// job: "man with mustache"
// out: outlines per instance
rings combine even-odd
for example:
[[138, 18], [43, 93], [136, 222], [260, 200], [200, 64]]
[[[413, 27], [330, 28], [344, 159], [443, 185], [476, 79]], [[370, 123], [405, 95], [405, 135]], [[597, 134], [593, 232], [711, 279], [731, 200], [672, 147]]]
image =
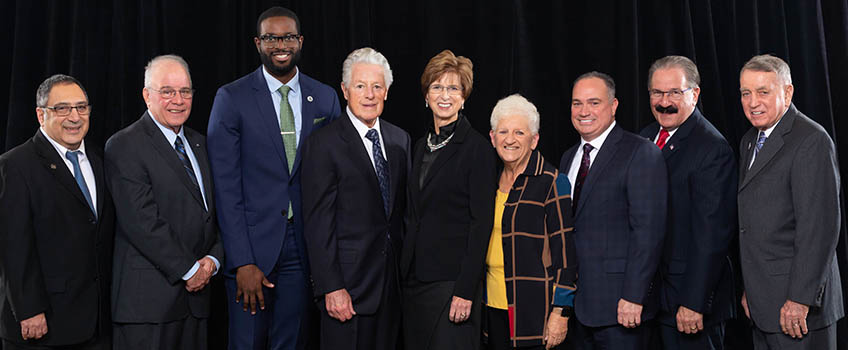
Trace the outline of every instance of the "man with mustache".
[[733, 273], [728, 254], [728, 250], [736, 230], [736, 199], [737, 177], [736, 161], [729, 143], [703, 115], [697, 107], [700, 90], [700, 77], [696, 65], [684, 56], [666, 56], [654, 62], [648, 72], [648, 86], [651, 110], [656, 120], [640, 132], [642, 136], [652, 140], [661, 149], [667, 165], [669, 184], [668, 222], [663, 251], [658, 270], [661, 280], [659, 285], [660, 307], [658, 318], [662, 342], [664, 349], [723, 349], [724, 321], [733, 317], [735, 312]]
[[229, 349], [271, 348], [276, 349], [300, 349], [306, 346], [311, 323], [317, 321], [317, 311], [311, 300], [309, 267], [303, 235], [303, 215], [301, 211], [301, 147], [311, 134], [340, 115], [340, 104], [335, 90], [302, 73], [297, 66], [304, 41], [299, 20], [295, 13], [283, 7], [272, 7], [263, 12], [257, 20], [257, 33], [254, 42], [262, 64], [258, 69], [220, 88], [215, 98], [208, 126], [208, 151], [216, 186], [215, 191], [222, 238], [227, 257], [224, 269], [229, 315]]
[[30, 140], [0, 156], [0, 275], [0, 335], [3, 349], [111, 349], [111, 319], [109, 313], [109, 302], [111, 274], [111, 251], [115, 217], [114, 208], [105, 183], [103, 160], [99, 151], [85, 140], [92, 108], [82, 84], [73, 77], [57, 74], [46, 79], [37, 89], [35, 113], [41, 126]]

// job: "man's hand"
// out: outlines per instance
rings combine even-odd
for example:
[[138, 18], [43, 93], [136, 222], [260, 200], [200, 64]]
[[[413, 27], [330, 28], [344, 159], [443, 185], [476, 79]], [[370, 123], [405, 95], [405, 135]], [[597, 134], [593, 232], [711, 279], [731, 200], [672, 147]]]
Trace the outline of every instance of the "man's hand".
[[703, 314], [697, 312], [681, 305], [678, 310], [676, 317], [678, 331], [688, 334], [695, 334], [704, 329], [703, 318]]
[[472, 305], [472, 301], [456, 296], [453, 296], [450, 308], [449, 315], [449, 319], [451, 322], [458, 323], [463, 322], [470, 317], [470, 310]]
[[791, 337], [800, 339], [804, 335], [808, 333], [806, 318], [809, 310], [809, 306], [787, 300], [780, 310], [780, 318], [779, 320], [783, 333], [790, 335]]
[[237, 293], [235, 302], [239, 304], [239, 298], [242, 298], [243, 306], [243, 311], [251, 310], [251, 315], [255, 315], [257, 303], [261, 310], [265, 310], [264, 297], [261, 287], [274, 288], [274, 284], [267, 280], [263, 272], [255, 264], [248, 264], [238, 268], [236, 273], [237, 289]]
[[746, 292], [743, 292], [743, 294], [741, 298], [741, 304], [744, 310], [746, 317], [751, 318], [747, 301]]
[[556, 307], [551, 312], [545, 329], [544, 330], [543, 338], [545, 343], [545, 349], [550, 349], [560, 344], [566, 337], [568, 329], [568, 317], [561, 317], [562, 308]]
[[21, 326], [21, 332], [23, 340], [35, 339], [39, 339], [43, 337], [48, 331], [45, 314], [41, 312], [40, 314], [24, 320], [20, 322]]
[[332, 292], [325, 294], [325, 306], [329, 316], [338, 320], [344, 322], [352, 318], [356, 313], [353, 308], [352, 301], [350, 296], [346, 289], [339, 289]]
[[623, 299], [620, 299], [618, 305], [617, 311], [618, 317], [618, 323], [627, 328], [635, 328], [641, 324], [641, 314], [643, 306], [640, 304], [633, 303]]
[[190, 279], [186, 281], [186, 289], [190, 292], [196, 292], [201, 290], [208, 284], [216, 269], [215, 263], [209, 257], [205, 257], [197, 261], [200, 267]]

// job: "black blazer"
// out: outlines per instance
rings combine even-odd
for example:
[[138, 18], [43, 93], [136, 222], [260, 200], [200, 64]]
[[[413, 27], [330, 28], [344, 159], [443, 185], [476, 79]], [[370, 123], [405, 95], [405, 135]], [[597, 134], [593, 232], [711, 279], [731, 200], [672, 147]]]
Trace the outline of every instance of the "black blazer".
[[[728, 142], [706, 118], [696, 109], [668, 140], [662, 151], [667, 167], [669, 178], [669, 195], [667, 228], [659, 270], [661, 280], [660, 295], [660, 306], [663, 311], [657, 319], [667, 325], [676, 327], [676, 313], [681, 305], [703, 314], [705, 324], [710, 325], [734, 317], [736, 301], [734, 290], [732, 266], [728, 255], [730, 245], [735, 236], [737, 226], [736, 195], [738, 173], [736, 159]], [[643, 137], [653, 140], [659, 131], [659, 124], [654, 122], [640, 132]]]
[[402, 276], [409, 276], [411, 265], [415, 268], [414, 277], [423, 282], [446, 281], [456, 281], [453, 295], [472, 301], [483, 278], [485, 259], [494, 219], [494, 198], [497, 187], [496, 156], [491, 143], [484, 137], [472, 129], [466, 118], [460, 118], [453, 137], [439, 153], [430, 168], [420, 189], [421, 161], [426, 147], [426, 136], [416, 142], [413, 160], [412, 175], [409, 182], [410, 203], [409, 218], [409, 233], [405, 240], [401, 263]]
[[[403, 234], [403, 216], [406, 204], [405, 188], [409, 169], [409, 157], [410, 137], [405, 131], [380, 118], [379, 122], [390, 173], [390, 214], [386, 216], [377, 176], [363, 142], [348, 116], [344, 115], [337, 120], [313, 133], [304, 144], [302, 162], [302, 181], [305, 239], [312, 270], [315, 296], [321, 297], [330, 292], [344, 288], [350, 294], [356, 314], [373, 314], [382, 303], [387, 271], [396, 271], [397, 257]], [[394, 309], [398, 305], [385, 305]]]
[[207, 158], [204, 137], [195, 131], [183, 126], [185, 136], [197, 160], [205, 189], [208, 211], [204, 208], [201, 194], [192, 183], [174, 149], [146, 112], [138, 121], [113, 135], [107, 142], [105, 152], [107, 177], [116, 208], [118, 225], [115, 239], [114, 270], [112, 293], [112, 314], [114, 322], [135, 323], [161, 323], [184, 318], [190, 314], [199, 318], [209, 317], [210, 287], [194, 293], [187, 292], [182, 277], [196, 261], [207, 255], [212, 255], [223, 264], [223, 252], [216, 223], [212, 179]]
[[42, 339], [25, 342], [30, 345], [53, 346], [80, 343], [93, 337], [98, 328], [101, 336], [111, 334], [111, 324], [108, 312], [112, 241], [114, 233], [114, 209], [107, 189], [101, 156], [91, 144], [86, 145], [87, 155], [95, 177], [97, 218], [93, 214], [75, 180], [62, 158], [39, 130], [34, 137], [0, 157], [0, 256], [0, 336], [10, 341], [22, 343], [20, 322], [44, 311], [49, 331]]

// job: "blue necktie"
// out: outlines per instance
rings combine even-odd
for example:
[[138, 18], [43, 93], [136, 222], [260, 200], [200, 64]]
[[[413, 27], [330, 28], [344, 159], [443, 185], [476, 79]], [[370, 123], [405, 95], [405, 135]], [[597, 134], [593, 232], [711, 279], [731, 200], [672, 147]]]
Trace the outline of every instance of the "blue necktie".
[[751, 162], [751, 164], [749, 164], [749, 168], [751, 167], [759, 152], [763, 146], [767, 138], [764, 132], [760, 130], [759, 134], [753, 154]]
[[95, 218], [97, 215], [96, 210], [93, 205], [93, 204], [89, 190], [82, 173], [78, 158], [78, 151], [72, 151], [68, 150], [65, 155], [67, 159], [71, 161], [73, 167], [74, 175], [76, 181], [80, 189], [90, 208], [95, 215]]
[[174, 145], [175, 149], [177, 152], [178, 156], [182, 163], [185, 171], [187, 172], [192, 182], [199, 191], [199, 187], [195, 173], [192, 166], [189, 158], [187, 154], [181, 137], [177, 136]]
[[376, 129], [369, 129], [366, 134], [366, 138], [373, 142], [372, 153], [374, 160], [375, 168], [380, 188], [384, 206], [384, 209], [387, 216], [389, 215], [389, 170], [387, 162], [382, 153], [380, 141]]

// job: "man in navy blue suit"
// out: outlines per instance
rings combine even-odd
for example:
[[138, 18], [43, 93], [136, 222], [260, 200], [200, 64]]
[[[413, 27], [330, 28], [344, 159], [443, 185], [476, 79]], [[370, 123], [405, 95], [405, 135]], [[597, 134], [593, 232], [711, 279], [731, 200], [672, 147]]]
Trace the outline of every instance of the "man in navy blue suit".
[[613, 79], [604, 73], [590, 72], [576, 78], [572, 92], [571, 115], [573, 125], [581, 136], [581, 141], [562, 155], [560, 171], [567, 174], [571, 183], [575, 219], [574, 224], [576, 249], [580, 260], [578, 270], [580, 290], [576, 293], [574, 321], [566, 341], [579, 349], [646, 349], [650, 331], [644, 322], [653, 318], [657, 310], [655, 278], [665, 232], [668, 188], [666, 166], [660, 150], [645, 138], [623, 130], [615, 124], [615, 113], [618, 105]]
[[662, 342], [665, 349], [723, 349], [724, 321], [733, 317], [735, 312], [733, 273], [727, 251], [735, 234], [737, 218], [736, 205], [737, 171], [736, 159], [728, 142], [702, 114], [696, 106], [700, 92], [700, 78], [696, 65], [684, 56], [667, 56], [656, 61], [649, 70], [648, 81], [651, 109], [656, 121], [641, 131], [641, 135], [653, 141], [661, 149], [667, 165], [669, 177], [669, 202], [668, 223], [663, 252], [659, 267], [661, 282], [659, 286], [660, 306], [658, 317]]
[[300, 72], [297, 66], [304, 38], [300, 33], [300, 22], [295, 13], [282, 7], [272, 7], [262, 13], [257, 21], [257, 36], [253, 39], [263, 65], [253, 72], [220, 88], [215, 98], [208, 127], [208, 151], [212, 169], [222, 239], [227, 257], [224, 270], [229, 312], [229, 349], [299, 349], [305, 347], [311, 297], [308, 261], [304, 244], [300, 176], [302, 146], [311, 133], [338, 117], [341, 113], [337, 94], [332, 88]]

